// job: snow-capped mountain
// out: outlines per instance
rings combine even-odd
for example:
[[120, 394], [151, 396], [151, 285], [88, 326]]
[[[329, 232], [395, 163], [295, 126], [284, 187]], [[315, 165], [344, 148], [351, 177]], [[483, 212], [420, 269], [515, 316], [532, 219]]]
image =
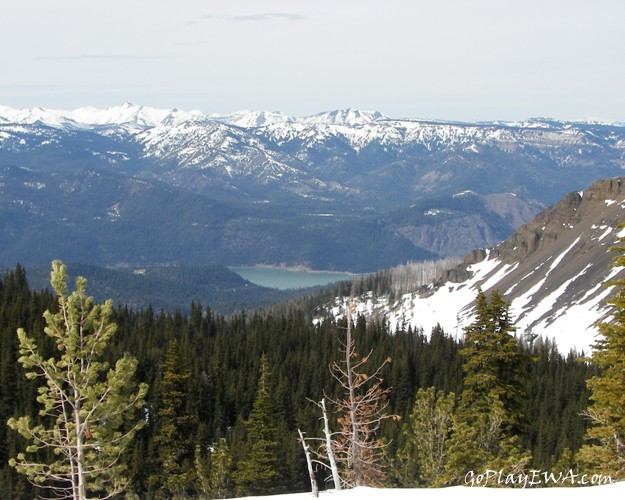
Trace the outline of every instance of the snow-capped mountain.
[[314, 124], [335, 125], [351, 127], [355, 127], [369, 124], [381, 120], [389, 118], [377, 111], [364, 111], [348, 108], [344, 109], [321, 113], [301, 119], [300, 121], [306, 123]]
[[[610, 266], [614, 255], [609, 249], [625, 232], [616, 227], [625, 217], [625, 177], [595, 182], [589, 189], [567, 195], [562, 201], [540, 214], [531, 222], [523, 226], [505, 241], [489, 249], [472, 251], [461, 266], [444, 271], [435, 282], [391, 300], [388, 295], [376, 296], [372, 290], [353, 300], [361, 314], [381, 316], [394, 328], [423, 328], [427, 333], [439, 323], [448, 333], [461, 336], [464, 328], [474, 320], [474, 302], [479, 287], [487, 293], [497, 289], [511, 305], [510, 312], [515, 320], [518, 334], [553, 338], [562, 352], [572, 349], [589, 351], [597, 334], [596, 322], [605, 318], [608, 312], [605, 302], [613, 288], [602, 284], [625, 276], [625, 269]], [[338, 297], [328, 309], [337, 317], [342, 316], [347, 299]]]
[[280, 112], [254, 111], [245, 110], [224, 115], [211, 115], [211, 118], [218, 121], [243, 128], [252, 128], [263, 127], [273, 125], [278, 123], [291, 122], [295, 121], [294, 118]]
[[[466, 123], [395, 119], [378, 113], [347, 109], [301, 118], [290, 117], [278, 112], [249, 111], [217, 116], [174, 109], [156, 109], [127, 103], [106, 109], [82, 108], [71, 111], [41, 109], [21, 110], [0, 107], [0, 228], [3, 239], [0, 257], [12, 260], [19, 257], [21, 248], [34, 249], [27, 234], [33, 232], [32, 214], [59, 223], [51, 207], [72, 207], [70, 187], [78, 183], [85, 192], [99, 184], [99, 190], [79, 212], [67, 214], [67, 229], [75, 232], [86, 213], [100, 225], [113, 206], [121, 211], [116, 223], [135, 217], [131, 228], [147, 227], [162, 215], [149, 199], [145, 207], [131, 214], [125, 206], [131, 193], [115, 189], [132, 185], [142, 193], [170, 190], [172, 199], [199, 196], [198, 206], [221, 204], [222, 222], [200, 225], [201, 217], [190, 217], [190, 241], [209, 225], [217, 258], [233, 263], [287, 264], [341, 270], [368, 271], [408, 260], [463, 254], [475, 246], [489, 246], [506, 237], [540, 210], [571, 191], [579, 190], [598, 179], [620, 175], [625, 164], [625, 127], [610, 124], [561, 122], [544, 118], [522, 122]], [[103, 227], [97, 244], [105, 246], [110, 229]], [[181, 254], [172, 243], [167, 261], [175, 261]], [[113, 248], [103, 252], [114, 263], [119, 258]], [[475, 196], [456, 196], [470, 190]], [[150, 261], [150, 252], [141, 257]]]
[[[615, 175], [625, 166], [625, 128], [614, 125], [571, 123], [542, 119], [516, 123], [500, 122], [474, 124], [391, 119], [379, 113], [347, 109], [297, 119], [277, 112], [250, 111], [210, 117], [198, 111], [165, 110], [126, 104], [105, 109], [85, 108], [69, 111], [40, 109], [20, 110], [0, 108], [0, 152], [10, 145], [12, 151], [27, 155], [49, 144], [47, 135], [90, 133], [93, 138], [84, 146], [95, 156], [106, 156], [111, 149], [98, 148], [96, 136], [117, 138], [116, 151], [124, 153], [132, 163], [143, 162], [142, 175], [153, 178], [155, 169], [169, 179], [189, 179], [183, 187], [195, 190], [202, 185], [206, 194], [216, 195], [212, 187], [250, 194], [250, 185], [238, 185], [236, 179], [268, 186], [286, 196], [292, 195], [319, 200], [358, 197], [376, 205], [398, 206], [432, 194], [452, 194], [469, 188], [483, 194], [509, 192], [545, 203], [553, 203], [567, 191], [581, 188], [580, 184]], [[189, 168], [195, 168], [197, 175], [188, 175]], [[183, 176], [178, 170], [182, 168], [188, 170]]]
[[198, 111], [182, 111], [176, 108], [170, 109], [159, 109], [136, 105], [126, 102], [119, 106], [102, 109], [91, 107], [84, 107], [70, 111], [51, 109], [38, 108], [16, 110], [0, 105], [0, 117], [8, 123], [29, 124], [41, 124], [53, 127], [78, 127], [119, 126], [130, 126], [141, 129], [156, 126], [160, 124], [172, 124], [190, 120], [203, 120], [207, 118], [204, 114]]
[[135, 135], [133, 139], [143, 148], [143, 155], [176, 167], [162, 177], [166, 179], [176, 179], [182, 170], [210, 170], [214, 175], [227, 177], [229, 179], [237, 177], [251, 177], [263, 184], [277, 181], [286, 176], [305, 178], [305, 173], [292, 166], [279, 151], [274, 151], [262, 147], [257, 138], [246, 133], [242, 130], [217, 121], [195, 121], [188, 120], [174, 124], [166, 123], [149, 128]]

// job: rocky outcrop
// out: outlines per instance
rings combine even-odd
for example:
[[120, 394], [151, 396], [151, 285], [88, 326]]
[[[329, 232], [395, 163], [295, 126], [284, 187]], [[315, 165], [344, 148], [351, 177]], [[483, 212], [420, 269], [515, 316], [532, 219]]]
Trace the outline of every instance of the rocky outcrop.
[[578, 235], [589, 229], [588, 225], [589, 221], [603, 225], [615, 226], [622, 218], [622, 212], [617, 206], [611, 207], [621, 201], [625, 193], [625, 177], [597, 181], [588, 189], [582, 192], [574, 192], [567, 195], [560, 202], [541, 213], [531, 222], [521, 227], [509, 238], [495, 247], [494, 252], [507, 263], [522, 261], [532, 254], [552, 245], [564, 235], [570, 238], [573, 234]]
[[615, 254], [610, 250], [625, 232], [617, 227], [625, 218], [625, 177], [598, 181], [585, 191], [572, 193], [522, 227], [504, 242], [488, 250], [476, 250], [468, 254], [461, 265], [443, 272], [435, 283], [393, 299], [379, 297], [358, 303], [358, 310], [364, 313], [382, 315], [389, 324], [422, 329], [428, 334], [437, 324], [453, 335], [461, 336], [464, 328], [474, 320], [474, 303], [479, 288], [487, 294], [497, 289], [510, 305], [510, 313], [520, 336], [527, 334], [545, 336], [554, 339], [563, 353], [571, 349], [589, 351], [598, 335], [597, 322], [605, 319], [611, 314], [606, 300], [615, 290], [609, 284], [615, 279], [623, 279], [625, 268], [611, 266]]

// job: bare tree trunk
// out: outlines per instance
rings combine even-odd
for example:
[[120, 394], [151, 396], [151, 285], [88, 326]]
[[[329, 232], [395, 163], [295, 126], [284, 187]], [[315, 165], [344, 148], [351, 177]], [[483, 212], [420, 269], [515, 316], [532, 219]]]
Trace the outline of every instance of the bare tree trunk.
[[342, 487], [339, 473], [332, 446], [332, 438], [331, 433], [329, 427], [329, 422], [325, 402], [325, 398], [322, 398], [321, 402], [321, 406], [323, 414], [324, 424], [324, 431], [326, 442], [326, 449], [335, 488], [336, 491], [340, 491]]
[[311, 456], [310, 450], [306, 441], [300, 429], [298, 431], [300, 437], [300, 441], [302, 444], [306, 458], [309, 474], [311, 484], [312, 494], [316, 499], [319, 495], [318, 491], [318, 487], [314, 473]]
[[86, 488], [83, 471], [83, 441], [82, 443], [83, 436], [82, 434], [83, 430], [82, 419], [80, 413], [80, 403], [79, 401], [80, 395], [76, 389], [74, 389], [74, 396], [78, 402], [76, 403], [76, 407], [74, 413], [74, 420], [76, 436], [76, 456], [75, 454], [76, 462], [76, 482], [74, 492], [74, 500], [82, 500], [86, 499]]
[[360, 486], [364, 485], [364, 480], [361, 459], [362, 461], [360, 442], [359, 421], [358, 423], [359, 416], [357, 412], [357, 403], [355, 391], [355, 383], [353, 379], [353, 371], [351, 358], [354, 350], [351, 335], [351, 326], [352, 322], [351, 315], [351, 303], [347, 309], [347, 329], [346, 344], [347, 348], [345, 353], [347, 382], [349, 394], [349, 400], [348, 400], [351, 424], [351, 438], [350, 442], [351, 452], [352, 466], [354, 474], [354, 486]]

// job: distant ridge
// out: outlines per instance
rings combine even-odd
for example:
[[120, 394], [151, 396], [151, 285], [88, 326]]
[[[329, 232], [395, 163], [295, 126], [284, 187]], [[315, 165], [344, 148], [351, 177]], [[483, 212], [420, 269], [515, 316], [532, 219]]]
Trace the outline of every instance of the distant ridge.
[[178, 108], [157, 108], [125, 102], [119, 105], [102, 108], [87, 106], [69, 110], [39, 107], [29, 108], [16, 108], [0, 105], [0, 120], [11, 123], [32, 124], [38, 122], [53, 126], [63, 126], [70, 122], [83, 125], [135, 124], [150, 127], [156, 126], [166, 121], [170, 116], [176, 116], [178, 121], [191, 120], [215, 120], [243, 127], [261, 127], [283, 122], [292, 123], [297, 122], [321, 125], [359, 126], [379, 121], [406, 122], [411, 123], [492, 126], [499, 126], [515, 128], [559, 128], [562, 123], [625, 127], [625, 122], [621, 121], [610, 122], [593, 120], [560, 121], [554, 118], [529, 118], [523, 121], [508, 121], [502, 120], [471, 122], [414, 118], [389, 117], [378, 111], [368, 111], [350, 108], [321, 112], [301, 117], [294, 117], [278, 111], [254, 110], [242, 110], [224, 114], [207, 114], [199, 110], [184, 111]]
[[126, 103], [104, 109], [87, 107], [72, 111], [0, 108], [0, 261], [43, 264], [54, 258], [103, 266], [169, 264], [273, 265], [302, 266], [323, 270], [370, 272], [403, 262], [464, 255], [474, 247], [489, 247], [501, 241], [538, 212], [571, 191], [580, 190], [596, 180], [621, 174], [625, 165], [625, 127], [604, 124], [564, 122], [552, 119], [535, 119], [522, 122], [463, 123], [388, 118], [379, 113], [347, 108], [296, 119], [278, 112], [252, 111], [212, 117], [198, 111], [163, 110]]

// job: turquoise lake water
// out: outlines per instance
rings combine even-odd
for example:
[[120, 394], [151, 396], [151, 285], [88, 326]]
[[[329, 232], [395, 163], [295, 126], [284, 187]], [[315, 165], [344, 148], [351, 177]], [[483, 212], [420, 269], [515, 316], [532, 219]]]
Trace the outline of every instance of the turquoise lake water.
[[296, 270], [284, 268], [258, 267], [230, 267], [228, 268], [252, 283], [271, 288], [276, 288], [281, 290], [303, 288], [328, 284], [345, 280], [351, 280], [361, 275], [355, 274], [324, 271], [314, 271]]

